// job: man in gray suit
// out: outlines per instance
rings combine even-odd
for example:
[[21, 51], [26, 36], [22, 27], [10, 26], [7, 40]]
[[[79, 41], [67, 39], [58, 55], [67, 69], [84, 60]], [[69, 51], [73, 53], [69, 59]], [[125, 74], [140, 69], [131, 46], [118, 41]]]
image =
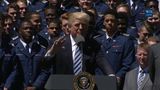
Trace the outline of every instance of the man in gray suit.
[[136, 56], [138, 64], [138, 67], [130, 71], [126, 74], [124, 85], [123, 90], [152, 90], [152, 83], [149, 76], [148, 69], [148, 55], [149, 51], [148, 53], [149, 45], [146, 43], [141, 43], [143, 44], [139, 44], [137, 48]]
[[154, 45], [150, 48], [149, 59], [149, 66], [150, 76], [153, 83], [153, 90], [160, 90], [160, 43], [159, 43], [155, 45]]

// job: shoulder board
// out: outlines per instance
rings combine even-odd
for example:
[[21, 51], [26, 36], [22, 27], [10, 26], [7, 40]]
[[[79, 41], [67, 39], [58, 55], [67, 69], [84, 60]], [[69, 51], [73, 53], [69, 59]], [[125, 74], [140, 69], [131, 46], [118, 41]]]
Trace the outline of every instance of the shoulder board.
[[38, 13], [42, 11], [42, 9], [41, 9], [35, 11]]
[[11, 39], [14, 40], [18, 39], [18, 36], [16, 36]]
[[72, 8], [79, 9], [80, 9], [80, 8], [76, 6]]
[[137, 27], [131, 26], [128, 28], [135, 29]]
[[105, 14], [98, 13], [99, 18], [100, 17], [103, 17], [104, 15]]
[[46, 48], [46, 47], [40, 44], [40, 45], [42, 48]]
[[49, 1], [46, 0], [42, 0], [42, 3], [47, 3]]
[[106, 33], [106, 31], [103, 27], [102, 31], [105, 31]]
[[17, 46], [15, 44], [11, 43], [11, 46], [13, 47]]
[[121, 33], [121, 35], [128, 37], [131, 36], [129, 34], [125, 33]]
[[37, 41], [36, 41], [37, 44], [43, 48], [47, 48], [43, 45], [39, 43], [41, 42]]
[[95, 39], [103, 35], [97, 35], [92, 38]]

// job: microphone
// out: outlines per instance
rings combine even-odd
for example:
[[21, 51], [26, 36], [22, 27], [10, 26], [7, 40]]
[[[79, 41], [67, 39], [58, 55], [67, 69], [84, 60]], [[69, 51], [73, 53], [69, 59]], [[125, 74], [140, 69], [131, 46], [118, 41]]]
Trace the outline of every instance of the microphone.
[[81, 35], [77, 35], [74, 39], [77, 44], [80, 48], [82, 50], [83, 43], [85, 42], [85, 38]]
[[81, 35], [77, 35], [74, 39], [77, 44], [83, 42], [85, 42], [85, 38]]

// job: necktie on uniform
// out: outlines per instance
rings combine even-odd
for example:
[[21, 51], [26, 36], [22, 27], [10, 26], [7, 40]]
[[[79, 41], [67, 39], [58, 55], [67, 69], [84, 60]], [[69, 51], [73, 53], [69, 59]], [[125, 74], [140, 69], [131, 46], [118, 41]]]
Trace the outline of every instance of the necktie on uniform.
[[110, 42], [113, 40], [110, 38], [108, 38], [107, 41]]
[[145, 74], [142, 69], [139, 73], [140, 73], [137, 83], [138, 85], [138, 90], [140, 90], [141, 87], [144, 79], [145, 78]]
[[82, 53], [79, 47], [76, 45], [74, 58], [73, 61], [73, 66], [74, 74], [76, 75], [80, 73], [81, 71], [82, 73]]
[[134, 1], [131, 6], [131, 11], [134, 12], [135, 12], [136, 4]]
[[26, 51], [29, 53], [30, 53], [29, 50], [29, 45], [27, 43], [26, 47]]

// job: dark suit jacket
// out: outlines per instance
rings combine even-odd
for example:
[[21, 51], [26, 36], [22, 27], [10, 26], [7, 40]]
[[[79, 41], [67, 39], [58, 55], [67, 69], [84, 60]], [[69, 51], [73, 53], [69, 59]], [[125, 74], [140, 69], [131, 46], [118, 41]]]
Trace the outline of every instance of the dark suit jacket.
[[150, 48], [149, 57], [149, 63], [150, 67], [149, 65], [150, 75], [151, 79], [153, 83], [153, 90], [160, 90], [160, 76], [159, 78], [160, 72], [160, 53], [159, 55], [160, 51], [160, 43], [159, 43], [155, 45], [154, 45]]
[[[137, 88], [137, 82], [138, 72], [138, 68], [136, 68], [132, 70], [126, 74], [125, 81], [124, 85], [123, 90], [137, 90], [138, 86]], [[139, 90], [152, 90], [152, 82], [151, 81], [148, 73], [146, 73], [146, 75], [143, 81], [142, 88]]]
[[[103, 71], [107, 74], [113, 73], [113, 72], [109, 64], [107, 65], [103, 62], [105, 62], [107, 61], [102, 59], [104, 59], [102, 54], [101, 53], [97, 53], [98, 51], [96, 50], [99, 50], [97, 45], [95, 44], [98, 44], [93, 41], [95, 40], [89, 40], [91, 41], [86, 40], [85, 42], [80, 45], [80, 48], [83, 49], [83, 71], [86, 71], [90, 73], [94, 74], [94, 70], [96, 65], [100, 66], [102, 70], [103, 69], [105, 70]], [[65, 37], [65, 40], [62, 46], [58, 52], [54, 55], [47, 57], [45, 58], [51, 60], [52, 62], [54, 74], [73, 74], [73, 65], [72, 50], [70, 37], [69, 35]]]

